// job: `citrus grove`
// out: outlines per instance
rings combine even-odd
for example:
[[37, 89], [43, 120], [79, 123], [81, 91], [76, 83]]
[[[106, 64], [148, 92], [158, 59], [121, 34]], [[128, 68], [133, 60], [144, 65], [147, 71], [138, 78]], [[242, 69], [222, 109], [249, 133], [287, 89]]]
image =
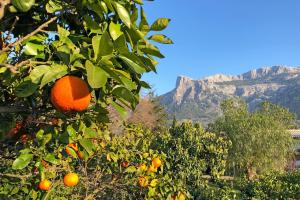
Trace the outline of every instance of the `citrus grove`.
[[[164, 58], [156, 44], [173, 44], [172, 40], [162, 33], [169, 25], [170, 19], [161, 17], [150, 23], [147, 19], [143, 6], [146, 0], [0, 0], [0, 199], [91, 200], [96, 199], [163, 199], [174, 200], [197, 199], [232, 199], [245, 194], [254, 199], [267, 199], [266, 192], [273, 190], [276, 195], [285, 192], [287, 187], [299, 192], [298, 179], [279, 177], [265, 178], [262, 186], [253, 182], [237, 182], [236, 190], [231, 188], [232, 184], [222, 180], [228, 165], [228, 156], [232, 155], [234, 144], [222, 131], [218, 134], [205, 130], [200, 124], [185, 123], [179, 124], [174, 120], [170, 128], [158, 126], [161, 116], [155, 116], [149, 126], [133, 123], [124, 123], [123, 128], [115, 132], [110, 129], [112, 111], [116, 112], [120, 118], [125, 119], [129, 110], [134, 110], [140, 101], [140, 91], [151, 87], [141, 79], [143, 73], [156, 72], [157, 58]], [[136, 121], [139, 116], [147, 116], [151, 112], [162, 113], [161, 109], [144, 102], [148, 107], [147, 115], [138, 114], [132, 121]], [[269, 183], [287, 179], [292, 184], [278, 184], [276, 189]], [[221, 124], [210, 131], [229, 129], [226, 125]]]
[[[150, 149], [149, 145], [132, 144], [134, 139], [121, 138], [108, 131], [107, 126], [109, 122], [108, 107], [115, 109], [122, 118], [128, 109], [134, 109], [139, 101], [139, 95], [142, 88], [150, 88], [148, 84], [141, 80], [142, 74], [149, 72], [156, 72], [157, 58], [164, 57], [153, 43], [172, 44], [172, 40], [157, 31], [162, 31], [168, 26], [170, 19], [160, 18], [150, 24], [147, 20], [142, 0], [85, 0], [81, 1], [57, 0], [16, 0], [6, 1], [0, 0], [0, 85], [1, 89], [0, 98], [1, 177], [0, 198], [62, 199], [127, 198], [167, 198], [172, 190], [158, 190], [158, 185], [165, 187], [162, 180], [165, 176], [164, 165], [165, 154], [160, 151]], [[131, 145], [123, 143], [126, 139]], [[130, 132], [138, 132], [134, 128]], [[174, 194], [178, 191], [173, 188]]]

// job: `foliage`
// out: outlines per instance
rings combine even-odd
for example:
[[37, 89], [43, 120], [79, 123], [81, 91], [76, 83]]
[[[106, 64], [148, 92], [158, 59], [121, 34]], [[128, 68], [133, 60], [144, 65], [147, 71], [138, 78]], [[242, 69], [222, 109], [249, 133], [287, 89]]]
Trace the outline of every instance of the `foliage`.
[[168, 26], [170, 19], [160, 18], [151, 25], [148, 24], [141, 0], [132, 1], [124, 0], [98, 0], [80, 1], [42, 0], [29, 5], [20, 0], [15, 0], [8, 10], [0, 22], [0, 82], [1, 92], [0, 96], [1, 116], [0, 125], [2, 134], [12, 128], [17, 116], [13, 114], [1, 114], [15, 112], [31, 114], [41, 116], [53, 116], [57, 114], [49, 103], [49, 91], [55, 80], [67, 74], [81, 77], [88, 82], [93, 94], [93, 103], [84, 117], [92, 117], [102, 123], [105, 119], [107, 105], [112, 105], [120, 113], [126, 112], [124, 107], [134, 108], [138, 104], [140, 88], [149, 88], [148, 84], [141, 80], [142, 74], [146, 72], [156, 71], [157, 62], [154, 57], [163, 58], [158, 48], [149, 42], [151, 41], [170, 44], [171, 40], [160, 34], [148, 35], [154, 32], [163, 30]]
[[[205, 132], [199, 125], [193, 125], [189, 123], [174, 126], [169, 130], [159, 130], [153, 131], [145, 130], [138, 126], [130, 126], [125, 129], [123, 135], [113, 136], [104, 128], [100, 129], [96, 128], [94, 124], [86, 125], [78, 121], [75, 125], [65, 125], [45, 128], [40, 131], [35, 139], [28, 141], [23, 145], [20, 141], [16, 147], [4, 148], [3, 156], [7, 157], [1, 164], [1, 180], [0, 197], [19, 198], [23, 196], [31, 197], [35, 199], [42, 198], [67, 198], [77, 199], [81, 198], [92, 199], [96, 198], [107, 199], [166, 199], [181, 194], [187, 197], [195, 197], [200, 194], [194, 191], [195, 186], [204, 187], [208, 182], [201, 176], [210, 175], [215, 180], [224, 173], [229, 145], [228, 141], [212, 133]], [[76, 172], [80, 178], [80, 183], [74, 189], [65, 187], [61, 178], [68, 172]], [[49, 193], [38, 190], [36, 186], [41, 179], [47, 179], [52, 181], [53, 185]], [[83, 158], [79, 158], [79, 153], [70, 148], [70, 156], [66, 152], [66, 146], [71, 143], [78, 144], [79, 152], [83, 152]], [[150, 172], [152, 158], [161, 158], [162, 166]], [[145, 187], [139, 187], [139, 177], [146, 177], [149, 184]], [[19, 155], [9, 153], [21, 148], [26, 148]], [[143, 163], [146, 167], [145, 171], [140, 167]], [[47, 138], [52, 131], [52, 139]], [[12, 164], [15, 169], [9, 168]], [[22, 161], [16, 162], [15, 158]]]
[[217, 179], [225, 173], [228, 150], [231, 144], [226, 138], [217, 136], [216, 134], [204, 131], [204, 130], [199, 124], [185, 123], [178, 125], [174, 122], [167, 135], [160, 135], [156, 136], [155, 148], [161, 150], [166, 153], [166, 161], [171, 164], [168, 166], [176, 180], [181, 180], [193, 197], [197, 197], [201, 192], [194, 189], [206, 185], [207, 181], [203, 177], [203, 175], [207, 175], [211, 176], [213, 180]]
[[300, 198], [299, 187], [300, 189], [299, 178], [300, 171], [298, 171], [280, 174], [276, 173], [272, 173], [268, 175], [262, 177], [258, 180], [253, 180], [237, 179], [233, 182], [221, 181], [216, 182], [212, 184], [208, 184], [205, 188], [201, 188], [201, 195], [198, 199], [235, 199], [259, 199], [263, 200], [276, 199], [288, 199], [295, 200]]
[[[150, 87], [147, 83], [141, 80], [142, 74], [150, 72], [156, 72], [157, 58], [164, 57], [153, 43], [172, 44], [172, 40], [162, 34], [156, 32], [164, 30], [168, 26], [170, 19], [160, 18], [149, 25], [143, 6], [144, 0], [85, 0], [79, 1], [63, 0], [12, 0], [0, 5], [0, 115], [1, 167], [0, 171], [1, 181], [1, 198], [26, 199], [67, 199], [92, 199], [96, 196], [123, 198], [127, 195], [132, 196], [136, 199], [147, 196], [151, 197], [160, 193], [148, 188], [144, 190], [137, 186], [135, 171], [133, 166], [126, 169], [120, 168], [121, 157], [128, 154], [121, 152], [127, 145], [118, 143], [124, 138], [112, 139], [110, 134], [106, 129], [108, 107], [112, 107], [123, 116], [127, 109], [134, 109], [138, 103], [141, 89]], [[88, 83], [93, 100], [85, 112], [70, 112], [60, 113], [50, 102], [50, 91], [55, 81], [66, 75], [70, 75], [78, 77]], [[75, 188], [63, 186], [62, 177], [69, 172], [76, 172], [79, 176], [79, 183]], [[48, 193], [37, 189], [38, 182], [49, 179], [53, 183]], [[127, 159], [138, 159], [139, 153], [133, 150]], [[154, 188], [157, 183], [154, 175], [149, 181], [149, 185]], [[160, 156], [163, 160], [163, 156], [158, 152], [148, 152], [149, 156]], [[162, 173], [159, 168], [158, 173]]]
[[290, 113], [286, 109], [267, 103], [262, 104], [261, 108], [251, 114], [249, 111], [244, 101], [231, 99], [224, 102], [223, 101], [222, 108], [224, 116], [218, 119], [215, 123], [210, 125], [209, 130], [214, 131], [222, 135], [226, 135], [232, 142], [232, 146], [230, 150], [229, 167], [233, 170], [231, 173], [243, 174], [248, 173], [249, 178], [253, 178], [258, 173], [263, 173], [269, 170], [283, 170], [291, 153], [294, 151], [294, 144], [292, 138], [287, 130], [293, 123], [295, 119], [294, 115]]

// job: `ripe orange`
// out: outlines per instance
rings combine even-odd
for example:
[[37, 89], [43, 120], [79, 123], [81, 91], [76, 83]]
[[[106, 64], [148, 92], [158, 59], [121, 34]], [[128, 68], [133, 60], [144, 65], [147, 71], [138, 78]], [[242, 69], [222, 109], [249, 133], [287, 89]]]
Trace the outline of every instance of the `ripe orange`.
[[77, 152], [78, 151], [78, 147], [76, 143], [71, 143], [67, 145], [69, 147], [73, 149]]
[[84, 158], [84, 153], [80, 151], [78, 151], [77, 154], [78, 157], [83, 160]]
[[39, 184], [38, 186], [40, 190], [43, 190], [48, 191], [49, 190], [51, 186], [51, 182], [49, 180], [45, 179], [46, 180], [42, 180]]
[[65, 185], [69, 187], [72, 187], [77, 185], [79, 181], [79, 178], [77, 174], [75, 173], [69, 173], [65, 175], [63, 180]]
[[159, 168], [160, 167], [162, 163], [160, 159], [161, 158], [156, 157], [158, 158], [154, 158], [152, 161], [152, 165], [156, 168]]
[[91, 99], [91, 95], [89, 90], [88, 85], [85, 81], [80, 78], [73, 76], [66, 76], [55, 82], [55, 83], [51, 90], [51, 101], [54, 106], [54, 107], [63, 112], [72, 111], [77, 111], [77, 112], [86, 110], [90, 103]]
[[175, 196], [172, 195], [172, 197], [171, 195], [169, 200], [175, 200]]
[[178, 197], [178, 200], [185, 200], [185, 197], [181, 192]]
[[124, 161], [121, 163], [122, 167], [127, 168], [129, 166], [129, 162], [128, 161]]
[[139, 165], [138, 168], [142, 171], [147, 171], [147, 166], [143, 163]]
[[153, 165], [151, 165], [148, 170], [149, 173], [153, 173], [152, 172], [154, 173], [157, 172], [157, 168]]
[[31, 136], [26, 134], [22, 134], [20, 137], [20, 141], [24, 144], [28, 141], [32, 139], [32, 137]]
[[148, 177], [141, 176], [141, 178], [140, 176], [138, 181], [140, 186], [143, 187], [147, 187], [148, 185]]

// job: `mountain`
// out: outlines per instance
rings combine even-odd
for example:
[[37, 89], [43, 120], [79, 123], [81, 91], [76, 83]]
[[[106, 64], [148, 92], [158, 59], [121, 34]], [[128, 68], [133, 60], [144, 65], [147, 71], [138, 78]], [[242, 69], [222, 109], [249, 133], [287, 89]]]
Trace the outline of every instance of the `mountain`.
[[300, 117], [300, 68], [296, 67], [278, 66], [273, 66], [252, 70], [243, 74], [235, 76], [221, 74], [217, 74], [212, 76], [206, 77], [200, 80], [194, 80], [188, 77], [180, 76], [177, 79], [175, 89], [161, 96], [161, 104], [164, 105], [171, 118], [175, 114], [177, 119], [183, 120], [187, 119], [195, 121], [200, 121], [205, 124], [211, 122], [219, 116], [221, 112], [220, 107], [220, 103], [227, 98], [240, 97], [246, 101], [250, 110], [254, 110], [262, 101], [267, 101], [287, 107], [291, 112], [295, 112]]

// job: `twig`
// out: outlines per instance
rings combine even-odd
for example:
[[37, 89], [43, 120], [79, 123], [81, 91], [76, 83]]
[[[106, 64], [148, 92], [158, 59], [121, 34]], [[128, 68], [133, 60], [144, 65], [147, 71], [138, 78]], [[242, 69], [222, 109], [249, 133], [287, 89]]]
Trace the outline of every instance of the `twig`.
[[17, 73], [17, 69], [25, 65], [31, 65], [29, 66], [40, 64], [40, 65], [45, 64], [51, 64], [51, 62], [47, 62], [33, 61], [29, 59], [30, 60], [26, 60], [21, 62], [14, 65], [4, 63], [0, 63], [0, 66], [8, 68], [11, 72], [15, 74]]
[[6, 174], [0, 173], [0, 176], [3, 176], [15, 178], [23, 179], [31, 177], [33, 175], [22, 175], [8, 174], [10, 173]]
[[18, 22], [19, 18], [17, 15], [13, 23], [11, 28], [5, 38], [4, 41], [10, 38], [11, 33], [15, 27], [16, 23]]
[[13, 47], [14, 47], [20, 44], [24, 41], [31, 37], [32, 36], [38, 33], [39, 32], [41, 32], [44, 28], [48, 27], [49, 24], [53, 22], [58, 18], [56, 17], [54, 17], [52, 18], [43, 24], [39, 26], [39, 27], [29, 34], [22, 38], [21, 38], [15, 42], [10, 44], [6, 47], [0, 51], [0, 53], [8, 51]]
[[0, 106], [0, 113], [15, 113], [24, 112], [29, 113], [30, 111], [30, 109], [23, 107], [19, 107], [7, 106], [3, 107], [5, 106]]

